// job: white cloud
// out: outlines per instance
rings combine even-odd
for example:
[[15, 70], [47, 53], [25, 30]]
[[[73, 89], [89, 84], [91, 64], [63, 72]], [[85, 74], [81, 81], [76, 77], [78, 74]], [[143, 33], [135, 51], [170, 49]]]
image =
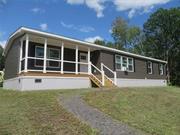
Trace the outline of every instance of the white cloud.
[[48, 25], [45, 23], [44, 23], [40, 24], [40, 26], [41, 30], [46, 31], [48, 29]]
[[0, 4], [6, 4], [7, 2], [7, 0], [0, 0]]
[[30, 10], [34, 13], [44, 13], [45, 11], [46, 10], [36, 7], [34, 8], [33, 8]]
[[83, 4], [84, 2], [84, 0], [67, 0], [67, 3], [72, 4]]
[[141, 13], [145, 13], [150, 12], [151, 9], [156, 5], [168, 3], [168, 2], [172, 0], [66, 0], [68, 4], [75, 5], [73, 4], [80, 5], [85, 5], [90, 8], [94, 10], [97, 14], [97, 17], [102, 17], [104, 16], [103, 12], [105, 8], [105, 4], [106, 2], [110, 2], [114, 4], [116, 7], [117, 11], [128, 11], [128, 17], [131, 18], [134, 16], [137, 10], [139, 11], [139, 10], [143, 12]]
[[89, 37], [83, 40], [87, 41], [85, 42], [89, 42], [93, 43], [97, 40], [103, 40], [103, 38], [99, 36], [94, 36], [96, 37]]
[[72, 5], [74, 4], [79, 5], [80, 4], [84, 4], [91, 9], [93, 9], [96, 13], [98, 18], [103, 17], [104, 16], [103, 12], [104, 8], [104, 5], [103, 5], [106, 0], [66, 0], [67, 2], [68, 3]]
[[95, 31], [95, 29], [93, 27], [89, 26], [84, 26], [80, 25], [76, 26], [73, 24], [67, 24], [62, 21], [61, 20], [61, 25], [66, 28], [71, 29], [78, 31], [87, 33], [90, 32]]
[[152, 8], [156, 5], [168, 3], [171, 0], [114, 0], [114, 4], [116, 7], [117, 11], [129, 11], [128, 16], [130, 18], [131, 18], [135, 15], [136, 11], [143, 10], [142, 12], [138, 12], [141, 14], [150, 12]]
[[160, 4], [164, 4], [170, 1], [171, 0], [114, 0], [114, 2], [115, 6], [116, 4], [117, 10], [122, 11], [134, 9], [137, 9], [150, 7], [154, 5]]
[[4, 48], [6, 43], [6, 40], [2, 40], [4, 41], [0, 41], [0, 45]]
[[111, 35], [112, 33], [112, 29], [109, 29], [108, 33], [109, 32]]
[[133, 9], [131, 10], [130, 10], [128, 14], [128, 18], [130, 18], [131, 19], [134, 15], [136, 11]]

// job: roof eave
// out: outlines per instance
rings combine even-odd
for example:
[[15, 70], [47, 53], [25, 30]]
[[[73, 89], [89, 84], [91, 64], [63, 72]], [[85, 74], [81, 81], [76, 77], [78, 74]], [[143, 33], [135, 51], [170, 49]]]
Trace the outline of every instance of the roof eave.
[[112, 48], [107, 47], [95, 44], [83, 41], [82, 41], [75, 39], [70, 38], [58, 35], [49, 33], [36, 30], [30, 29], [25, 27], [21, 27], [10, 36], [7, 43], [6, 44], [5, 49], [5, 53], [6, 53], [9, 47], [9, 41], [13, 39], [15, 37], [16, 37], [17, 34], [28, 33], [33, 33], [42, 35], [48, 37], [56, 38], [58, 39], [65, 40], [77, 43], [86, 45], [92, 47], [98, 48], [111, 51], [127, 55], [131, 56], [145, 59], [159, 62], [166, 63], [167, 65], [167, 61], [165, 61], [153, 58], [140, 55], [127, 52], [120, 50], [119, 50]]

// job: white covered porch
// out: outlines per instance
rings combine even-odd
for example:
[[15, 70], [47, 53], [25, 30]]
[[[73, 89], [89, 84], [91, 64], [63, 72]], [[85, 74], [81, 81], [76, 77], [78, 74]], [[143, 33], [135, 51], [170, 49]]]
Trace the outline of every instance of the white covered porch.
[[[72, 42], [65, 40], [61, 40], [53, 38], [39, 36], [39, 35], [26, 34], [21, 38], [20, 53], [19, 70], [19, 74], [22, 74], [30, 72], [34, 72], [41, 73], [45, 76], [49, 73], [61, 74], [62, 75], [67, 74], [82, 75], [86, 75], [93, 76], [103, 87], [105, 84], [105, 77], [106, 77], [110, 80], [115, 84], [116, 84], [116, 72], [110, 70], [114, 76], [114, 78], [108, 78], [104, 73], [103, 68], [109, 68], [102, 64], [101, 65], [101, 69], [97, 68], [96, 66], [92, 64], [91, 59], [91, 52], [92, 52], [99, 49], [88, 46], [80, 44], [76, 44]], [[68, 49], [74, 51], [67, 51]], [[35, 46], [34, 48], [31, 46]]]

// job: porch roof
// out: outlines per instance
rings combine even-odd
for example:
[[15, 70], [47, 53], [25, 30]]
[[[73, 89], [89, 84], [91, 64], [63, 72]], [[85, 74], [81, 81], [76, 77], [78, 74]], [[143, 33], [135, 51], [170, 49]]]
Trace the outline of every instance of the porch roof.
[[12, 42], [14, 39], [27, 33], [30, 34], [35, 34], [41, 36], [43, 36], [45, 38], [52, 38], [64, 41], [68, 41], [73, 43], [85, 46], [98, 49], [103, 50], [105, 50], [118, 53], [127, 55], [129, 56], [141, 58], [154, 61], [165, 63], [167, 63], [167, 61], [165, 61], [158, 59], [153, 58], [140, 55], [131, 53], [124, 51], [112, 48], [99, 45], [83, 41], [79, 40], [66, 37], [51, 33], [41, 31], [29, 28], [23, 27], [21, 27], [13, 33], [9, 38], [6, 44], [4, 54], [5, 55], [7, 54], [8, 50], [10, 47], [12, 43]]

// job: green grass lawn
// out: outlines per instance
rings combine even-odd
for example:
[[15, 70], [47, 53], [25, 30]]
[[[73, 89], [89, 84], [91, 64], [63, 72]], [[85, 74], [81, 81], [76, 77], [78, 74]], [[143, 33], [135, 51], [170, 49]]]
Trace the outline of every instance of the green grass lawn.
[[161, 87], [157, 88], [123, 88], [118, 90], [89, 92], [84, 98], [89, 104], [110, 115], [114, 118], [121, 121], [126, 123], [129, 125], [151, 134], [156, 135], [180, 135], [180, 88], [174, 87]]
[[34, 135], [47, 135], [47, 134], [51, 135], [55, 134], [82, 135], [96, 134], [95, 130], [92, 129], [85, 124], [82, 123], [77, 119], [70, 114], [65, 111], [58, 103], [58, 97], [60, 94], [69, 93], [74, 93], [71, 91], [67, 92], [57, 91], [49, 91], [23, 92], [4, 90], [0, 89], [0, 135]]

